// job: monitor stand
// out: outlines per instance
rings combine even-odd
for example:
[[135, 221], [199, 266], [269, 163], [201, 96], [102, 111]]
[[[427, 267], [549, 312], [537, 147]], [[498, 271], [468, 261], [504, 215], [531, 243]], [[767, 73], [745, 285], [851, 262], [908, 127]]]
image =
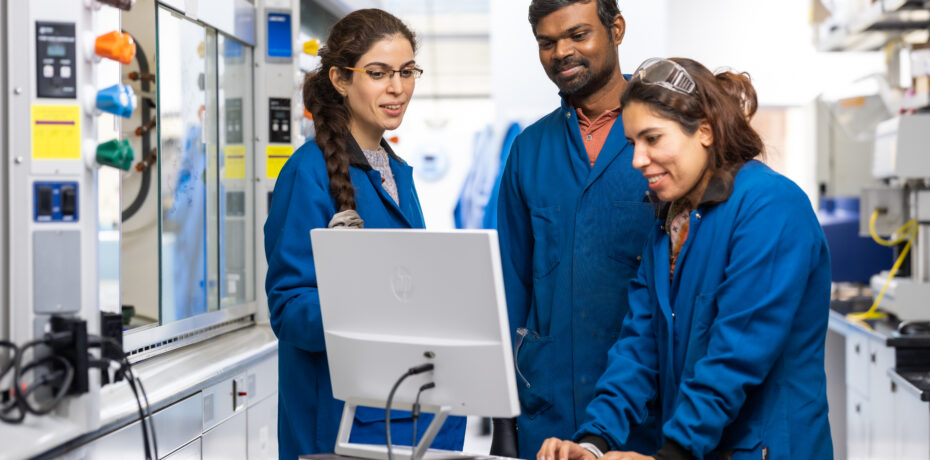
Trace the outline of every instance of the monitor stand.
[[[377, 460], [388, 460], [387, 445], [349, 443], [350, 433], [353, 425], [356, 408], [359, 405], [384, 408], [387, 403], [376, 401], [350, 398], [345, 403], [334, 452], [339, 455]], [[396, 460], [420, 460], [425, 459], [462, 458], [462, 452], [436, 450], [428, 451], [429, 446], [435, 438], [452, 408], [448, 406], [440, 406], [421, 404], [421, 412], [434, 413], [434, 418], [415, 447], [407, 446], [392, 446], [392, 454]], [[398, 404], [394, 409], [412, 410], [412, 404]]]

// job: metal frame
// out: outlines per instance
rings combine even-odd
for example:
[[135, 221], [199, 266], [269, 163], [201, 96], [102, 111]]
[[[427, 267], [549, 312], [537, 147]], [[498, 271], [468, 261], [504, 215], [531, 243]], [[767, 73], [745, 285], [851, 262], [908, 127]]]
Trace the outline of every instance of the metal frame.
[[137, 361], [158, 354], [208, 339], [227, 332], [254, 324], [253, 316], [256, 308], [255, 301], [245, 304], [227, 307], [221, 310], [202, 314], [155, 327], [130, 331], [125, 334], [123, 340], [123, 347], [125, 352], [135, 354], [132, 360]]
[[[9, 240], [6, 233], [9, 223], [7, 212], [9, 205], [7, 198], [7, 189], [10, 183], [10, 178], [8, 174], [8, 164], [11, 150], [5, 133], [8, 117], [6, 104], [0, 102], [0, 175], [2, 186], [0, 186], [0, 215], [0, 340], [9, 338], [8, 326], [9, 322], [8, 313], [10, 303], [7, 280], [8, 250]], [[7, 44], [8, 40], [7, 33], [3, 31], [0, 35], [0, 92], [7, 101], [10, 96], [10, 90], [7, 85]], [[0, 5], [0, 23], [5, 31], [10, 30], [7, 21], [7, 3], [3, 1]]]
[[[243, 304], [225, 307], [219, 310], [210, 312], [152, 327], [129, 330], [124, 334], [123, 343], [124, 352], [131, 355], [130, 361], [139, 361], [172, 350], [197, 343], [237, 329], [253, 325], [258, 308], [258, 302], [254, 300]], [[215, 23], [211, 23], [209, 17], [199, 17], [170, 2], [162, 0], [155, 0], [156, 18], [159, 7], [164, 7], [194, 23], [244, 42], [243, 38], [227, 28], [217, 27]], [[250, 10], [254, 23], [255, 7], [244, 0], [236, 0], [237, 16], [244, 3]], [[254, 40], [245, 44], [254, 47]], [[159, 235], [161, 225], [159, 216]], [[159, 249], [162, 244], [159, 238]], [[253, 274], [257, 272], [254, 266]], [[253, 61], [255, 52], [253, 48]]]
[[[388, 460], [388, 451], [386, 445], [357, 444], [349, 442], [356, 407], [360, 405], [381, 408], [386, 406], [385, 402], [372, 400], [349, 398], [345, 403], [334, 451], [338, 455], [379, 460]], [[447, 417], [451, 412], [451, 406], [424, 405], [420, 405], [423, 412], [435, 413], [435, 416], [429, 426], [416, 446], [392, 446], [392, 451], [396, 450], [397, 458], [410, 458], [414, 460], [420, 460], [424, 458], [430, 445]], [[395, 408], [408, 410], [412, 409], [412, 404], [399, 404]], [[428, 458], [442, 458], [443, 454], [438, 452], [434, 455], [430, 454]]]
[[256, 15], [256, 7], [247, 0], [231, 0], [232, 5], [226, 5], [222, 8], [217, 8], [214, 2], [206, 0], [195, 1], [173, 0], [156, 0], [158, 5], [167, 7], [193, 20], [207, 25], [225, 34], [233, 37], [252, 46], [256, 45], [255, 25]]

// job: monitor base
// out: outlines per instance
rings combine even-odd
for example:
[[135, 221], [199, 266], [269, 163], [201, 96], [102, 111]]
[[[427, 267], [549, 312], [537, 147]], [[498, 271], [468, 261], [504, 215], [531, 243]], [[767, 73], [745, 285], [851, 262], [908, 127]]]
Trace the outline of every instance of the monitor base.
[[[421, 412], [434, 413], [434, 418], [415, 447], [411, 446], [392, 446], [392, 456], [397, 460], [437, 460], [454, 458], [461, 459], [463, 456], [461, 452], [437, 450], [429, 450], [429, 446], [435, 438], [452, 408], [448, 406], [421, 405]], [[379, 445], [350, 443], [349, 439], [357, 405], [372, 406], [372, 401], [349, 399], [345, 403], [334, 451], [339, 455], [375, 460], [388, 460], [388, 451], [386, 445]], [[385, 407], [384, 402], [372, 407]]]

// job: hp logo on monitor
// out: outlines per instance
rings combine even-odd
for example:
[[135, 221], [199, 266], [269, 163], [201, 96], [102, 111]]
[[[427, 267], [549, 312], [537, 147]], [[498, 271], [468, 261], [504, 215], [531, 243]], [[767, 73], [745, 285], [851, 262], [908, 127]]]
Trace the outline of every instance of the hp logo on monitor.
[[393, 294], [400, 302], [405, 303], [409, 301], [412, 295], [413, 289], [413, 275], [404, 267], [399, 266], [394, 269], [394, 273], [391, 280], [391, 285]]

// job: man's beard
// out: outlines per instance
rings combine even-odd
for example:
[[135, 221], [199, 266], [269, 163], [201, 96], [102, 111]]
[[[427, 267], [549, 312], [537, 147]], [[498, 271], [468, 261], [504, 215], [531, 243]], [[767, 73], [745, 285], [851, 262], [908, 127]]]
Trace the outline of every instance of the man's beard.
[[[562, 94], [567, 97], [584, 97], [594, 93], [608, 82], [611, 76], [610, 67], [596, 74], [591, 72], [590, 61], [582, 57], [575, 57], [570, 59], [557, 62], [548, 68], [550, 78], [557, 86]], [[566, 78], [562, 78], [559, 74], [560, 71], [580, 65], [581, 69], [576, 74]]]

